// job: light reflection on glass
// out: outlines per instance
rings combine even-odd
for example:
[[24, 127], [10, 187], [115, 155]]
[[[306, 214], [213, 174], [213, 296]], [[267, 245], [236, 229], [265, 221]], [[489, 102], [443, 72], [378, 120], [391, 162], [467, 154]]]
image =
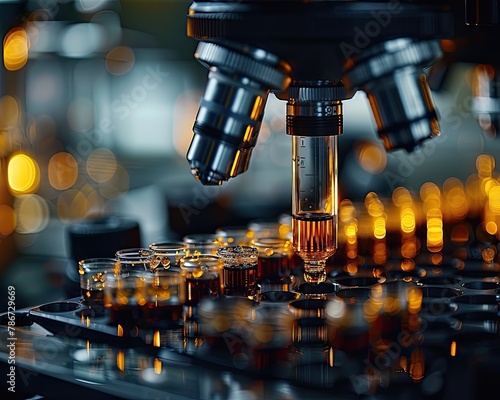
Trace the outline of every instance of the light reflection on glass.
[[452, 341], [450, 347], [450, 355], [453, 357], [457, 356], [456, 355], [457, 346], [456, 341]]

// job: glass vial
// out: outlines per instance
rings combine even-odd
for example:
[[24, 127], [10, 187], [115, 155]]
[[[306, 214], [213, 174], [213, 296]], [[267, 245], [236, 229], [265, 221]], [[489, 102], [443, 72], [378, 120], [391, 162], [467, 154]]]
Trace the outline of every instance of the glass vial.
[[291, 265], [293, 253], [292, 243], [288, 239], [276, 238], [263, 238], [259, 240], [253, 240], [252, 245], [258, 249], [258, 263], [256, 275], [256, 279], [262, 292], [276, 290], [290, 290], [293, 283], [291, 275]]
[[218, 249], [217, 254], [223, 261], [223, 294], [226, 296], [240, 296], [253, 298], [257, 288], [256, 275], [258, 260], [258, 251], [256, 247], [250, 246], [224, 246]]
[[117, 260], [112, 258], [94, 258], [88, 259], [80, 260], [78, 265], [79, 269], [80, 282], [80, 286], [83, 302], [88, 308], [97, 311], [104, 311], [104, 290], [106, 283], [106, 279], [107, 273], [113, 273], [117, 267]]

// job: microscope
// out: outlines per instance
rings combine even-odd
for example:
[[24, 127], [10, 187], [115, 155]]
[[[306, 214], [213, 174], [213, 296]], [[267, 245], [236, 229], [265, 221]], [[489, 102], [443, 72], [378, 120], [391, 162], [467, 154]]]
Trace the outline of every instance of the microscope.
[[[362, 1], [332, 0], [318, 1], [288, 0], [250, 0], [246, 1], [196, 1], [191, 4], [187, 17], [187, 35], [199, 41], [194, 57], [209, 69], [208, 81], [193, 128], [194, 134], [186, 156], [193, 174], [203, 185], [218, 185], [246, 171], [257, 139], [269, 92], [286, 102], [286, 133], [292, 137], [292, 226], [294, 251], [304, 260], [304, 277], [307, 283], [317, 284], [326, 280], [325, 261], [335, 253], [337, 245], [337, 175], [338, 137], [343, 131], [343, 103], [360, 90], [366, 93], [380, 139], [388, 152], [400, 149], [411, 152], [425, 141], [440, 134], [438, 119], [425, 69], [443, 58], [451, 63], [469, 58], [477, 43], [486, 47], [493, 37], [478, 28], [485, 24], [494, 30], [500, 16], [499, 1], [417, 0]], [[479, 73], [474, 109], [480, 122], [492, 132], [498, 124], [499, 106], [495, 83], [499, 77], [494, 70], [482, 68]], [[442, 41], [454, 41], [457, 50], [452, 54], [443, 55]]]

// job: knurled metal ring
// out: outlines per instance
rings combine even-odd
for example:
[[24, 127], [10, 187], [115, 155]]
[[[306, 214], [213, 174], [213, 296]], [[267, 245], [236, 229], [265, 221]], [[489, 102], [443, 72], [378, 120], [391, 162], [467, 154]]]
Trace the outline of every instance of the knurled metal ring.
[[200, 42], [196, 48], [195, 56], [199, 61], [208, 65], [237, 72], [248, 78], [254, 80], [271, 89], [285, 90], [290, 79], [288, 74], [291, 70], [287, 63], [281, 62], [276, 65], [272, 65], [266, 64], [253, 57], [250, 56], [212, 42]]
[[[426, 66], [441, 56], [442, 52], [438, 41], [413, 41], [410, 39], [396, 39], [393, 41], [384, 43], [373, 47], [358, 60], [355, 60], [355, 65], [350, 69], [345, 74], [353, 87], [362, 86], [370, 81], [392, 73], [396, 70], [409, 66]], [[393, 43], [394, 49], [390, 48]]]
[[328, 101], [345, 100], [345, 88], [342, 83], [326, 82], [317, 84], [313, 83], [312, 84], [304, 83], [292, 84], [289, 88], [289, 98], [298, 102], [319, 101], [317, 102]]

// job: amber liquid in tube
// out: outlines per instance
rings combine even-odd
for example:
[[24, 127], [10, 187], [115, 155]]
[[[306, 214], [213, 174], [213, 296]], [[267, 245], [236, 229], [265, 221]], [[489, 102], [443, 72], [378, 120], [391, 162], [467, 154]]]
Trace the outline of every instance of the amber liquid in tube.
[[335, 239], [334, 216], [327, 214], [316, 214], [318, 215], [293, 216], [293, 235], [295, 242], [295, 249], [299, 256], [305, 260], [320, 260], [325, 259], [334, 254], [336, 250], [335, 243]]
[[293, 215], [292, 226], [295, 252], [304, 260], [305, 276], [307, 283], [318, 283], [326, 280], [326, 272], [325, 267], [326, 259], [333, 255], [336, 250], [336, 229], [334, 215], [326, 214]]

